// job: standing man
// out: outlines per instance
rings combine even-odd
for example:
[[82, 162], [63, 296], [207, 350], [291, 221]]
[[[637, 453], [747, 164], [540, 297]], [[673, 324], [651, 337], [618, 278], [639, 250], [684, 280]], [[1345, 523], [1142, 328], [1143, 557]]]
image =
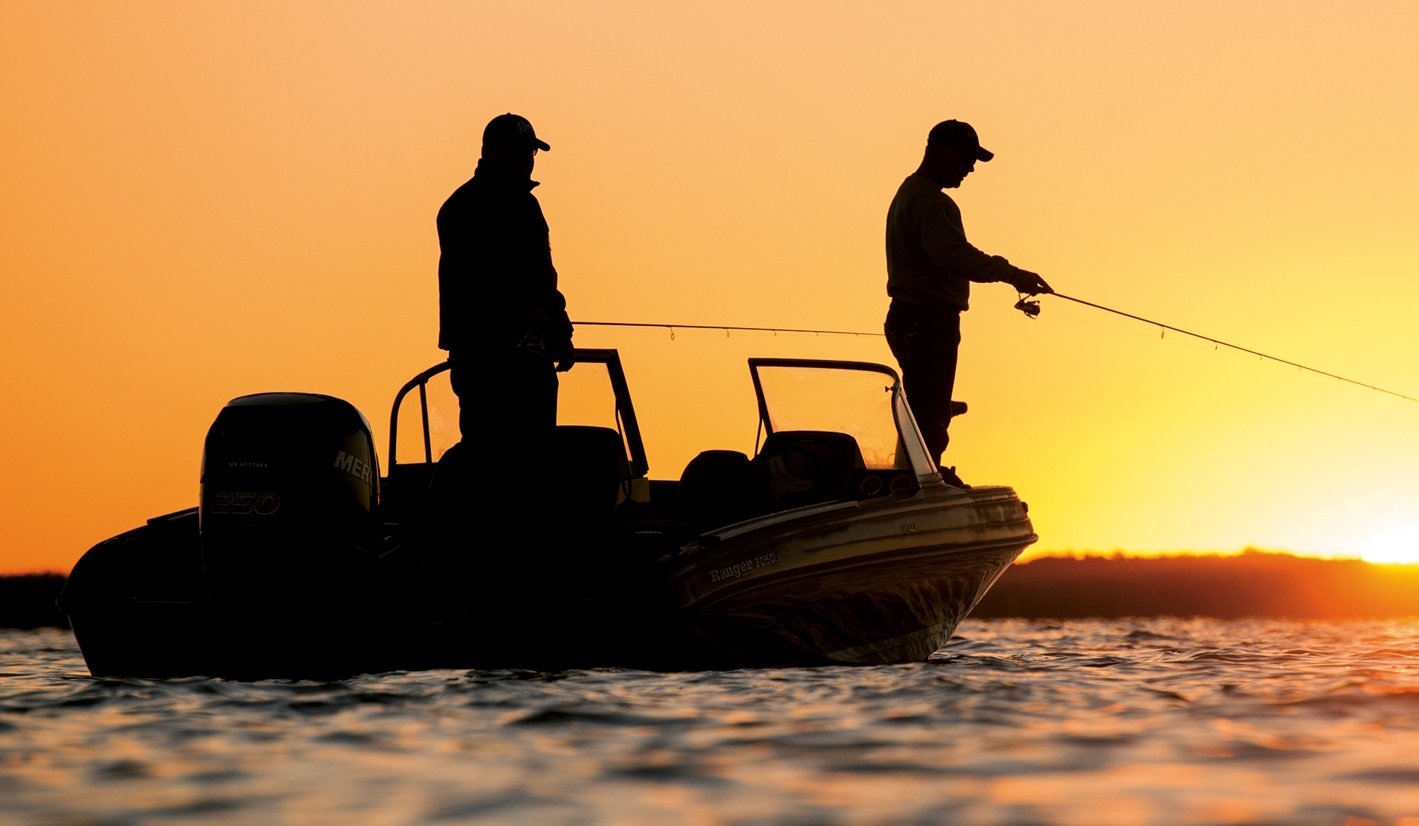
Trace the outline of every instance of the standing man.
[[467, 446], [492, 459], [505, 459], [545, 448], [556, 424], [557, 370], [570, 368], [572, 357], [572, 329], [551, 257], [548, 226], [532, 189], [539, 183], [530, 179], [537, 152], [550, 149], [524, 117], [509, 113], [492, 118], [483, 132], [481, 157], [473, 177], [450, 196], [438, 212], [440, 312], [439, 348], [449, 351], [452, 386], [460, 401], [460, 429]]
[[979, 161], [990, 161], [994, 154], [981, 147], [975, 130], [963, 121], [947, 120], [931, 128], [921, 166], [901, 184], [889, 208], [886, 236], [888, 293], [892, 300], [884, 327], [888, 343], [902, 370], [904, 389], [930, 451], [947, 484], [966, 487], [952, 468], [941, 467], [941, 457], [947, 445], [960, 333], [960, 314], [968, 309], [970, 282], [1005, 282], [1030, 295], [1053, 292], [1039, 275], [1013, 266], [1005, 258], [984, 253], [967, 242], [958, 206], [942, 189], [958, 187]]

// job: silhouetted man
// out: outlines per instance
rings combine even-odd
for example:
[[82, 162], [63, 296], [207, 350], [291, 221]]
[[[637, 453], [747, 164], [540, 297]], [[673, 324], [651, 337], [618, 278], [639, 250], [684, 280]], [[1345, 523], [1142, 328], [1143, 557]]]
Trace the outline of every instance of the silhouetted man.
[[556, 422], [557, 389], [556, 364], [568, 369], [572, 356], [572, 330], [551, 258], [548, 226], [532, 190], [538, 183], [530, 179], [537, 150], [550, 150], [526, 119], [510, 113], [493, 118], [483, 132], [482, 155], [472, 179], [456, 190], [441, 207], [437, 220], [441, 251], [439, 267], [440, 305], [439, 347], [450, 352], [452, 386], [460, 401], [460, 427], [466, 447], [497, 459], [537, 452], [549, 442]]
[[[979, 161], [990, 161], [994, 154], [981, 147], [975, 129], [963, 122], [950, 120], [937, 124], [929, 133], [925, 155], [918, 169], [901, 184], [889, 208], [886, 237], [888, 281], [887, 290], [892, 300], [884, 327], [888, 343], [902, 370], [903, 385], [914, 415], [938, 468], [947, 443], [960, 333], [960, 313], [968, 309], [970, 282], [1006, 282], [1022, 293], [1035, 294], [1053, 292], [1037, 274], [1012, 266], [1005, 258], [984, 253], [966, 241], [959, 207], [941, 190], [958, 187]], [[965, 487], [953, 468], [941, 468], [946, 482]]]

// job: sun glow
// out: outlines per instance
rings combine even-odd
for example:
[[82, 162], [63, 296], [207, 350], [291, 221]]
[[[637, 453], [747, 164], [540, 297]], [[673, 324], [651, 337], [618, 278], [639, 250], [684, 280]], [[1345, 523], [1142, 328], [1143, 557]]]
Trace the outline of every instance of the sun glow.
[[1384, 564], [1407, 563], [1419, 563], [1419, 521], [1389, 526], [1385, 529], [1370, 536], [1360, 545], [1360, 555], [1366, 562]]
[[[549, 3], [534, 18], [514, 3], [385, 3], [332, 17], [326, 4], [190, 3], [73, 4], [0, 2], [0, 366], [12, 403], [0, 404], [0, 432], [10, 437], [0, 480], [0, 573], [67, 570], [94, 543], [195, 503], [203, 437], [221, 406], [242, 393], [295, 389], [344, 397], [367, 414], [383, 449], [393, 394], [413, 373], [439, 361], [436, 213], [446, 197], [473, 173], [486, 120], [509, 110], [527, 116], [555, 148], [535, 161], [559, 279], [574, 318], [880, 331], [888, 307], [882, 223], [896, 186], [919, 164], [929, 126], [947, 117], [971, 121], [996, 157], [953, 191], [973, 243], [1041, 274], [1057, 289], [1409, 393], [1419, 392], [1419, 328], [1408, 314], [1419, 294], [1418, 110], [1395, 103], [1419, 97], [1419, 3], [1119, 3], [1023, 4]], [[971, 484], [1009, 484], [1022, 495], [1046, 549], [1282, 549], [1419, 563], [1419, 433], [1412, 404], [1048, 298], [1038, 320], [1025, 319], [1006, 285], [973, 286], [956, 389], [971, 411], [954, 423], [947, 461]], [[579, 346], [619, 349], [656, 479], [675, 479], [701, 449], [754, 450], [757, 411], [745, 359], [782, 356], [896, 363], [882, 338], [577, 327]], [[1217, 122], [1226, 123], [1229, 152], [1215, 151]], [[456, 434], [456, 416], [431, 423], [436, 433]]]

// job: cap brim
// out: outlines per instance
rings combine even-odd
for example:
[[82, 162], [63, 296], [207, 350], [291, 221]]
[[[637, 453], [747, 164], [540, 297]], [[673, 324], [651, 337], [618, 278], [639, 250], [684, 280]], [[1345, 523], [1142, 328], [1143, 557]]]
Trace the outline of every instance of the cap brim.
[[538, 149], [544, 151], [550, 151], [550, 145], [543, 141], [539, 139], [534, 139], [534, 146]]
[[994, 155], [995, 154], [981, 147], [977, 147], [977, 159], [983, 162], [988, 162], [993, 159]]

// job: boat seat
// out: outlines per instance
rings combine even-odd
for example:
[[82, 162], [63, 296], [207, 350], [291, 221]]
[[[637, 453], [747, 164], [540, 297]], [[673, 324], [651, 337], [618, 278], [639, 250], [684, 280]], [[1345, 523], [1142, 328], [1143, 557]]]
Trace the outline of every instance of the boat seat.
[[559, 492], [558, 503], [564, 514], [571, 519], [609, 516], [614, 510], [622, 487], [628, 484], [631, 475], [623, 439], [616, 430], [602, 427], [571, 425], [560, 425], [555, 428], [552, 453], [556, 467], [556, 488]]
[[674, 510], [676, 518], [693, 525], [702, 532], [767, 513], [772, 508], [772, 500], [763, 476], [757, 472], [750, 459], [743, 452], [726, 450], [708, 450], [700, 453], [686, 466], [676, 491]]
[[[560, 507], [569, 507], [576, 511], [613, 511], [621, 489], [631, 477], [623, 440], [618, 432], [610, 428], [583, 426], [556, 426], [552, 439], [549, 469], [538, 474], [551, 477], [555, 503]], [[476, 500], [491, 497], [522, 496], [527, 492], [507, 488], [504, 477], [479, 462], [479, 457], [461, 440], [445, 453], [434, 470], [429, 495], [440, 502], [440, 506], [449, 507], [460, 501]]]
[[853, 470], [865, 467], [861, 451], [854, 437], [844, 432], [806, 431], [783, 431], [770, 434], [753, 462], [761, 478], [765, 479], [776, 510], [783, 510], [836, 500], [852, 480]]

